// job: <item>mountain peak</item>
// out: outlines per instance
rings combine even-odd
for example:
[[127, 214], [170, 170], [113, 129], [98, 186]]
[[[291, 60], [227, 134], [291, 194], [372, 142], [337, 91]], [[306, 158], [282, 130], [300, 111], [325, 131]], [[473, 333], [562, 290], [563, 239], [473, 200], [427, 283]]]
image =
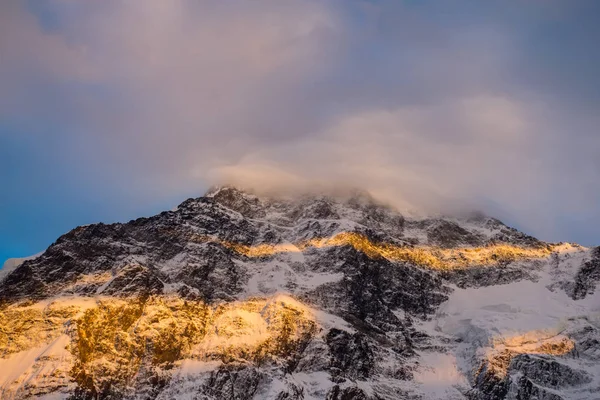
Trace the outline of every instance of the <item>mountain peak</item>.
[[[559, 393], [566, 398], [585, 398], [596, 390], [592, 383], [600, 380], [595, 345], [600, 339], [600, 329], [592, 325], [592, 307], [600, 275], [600, 252], [575, 246], [547, 244], [481, 214], [459, 217], [438, 216], [415, 218], [377, 201], [366, 192], [353, 190], [274, 194], [264, 194], [229, 186], [211, 188], [204, 197], [186, 200], [176, 210], [120, 224], [95, 224], [77, 228], [61, 237], [38, 257], [22, 262], [0, 280], [0, 393], [6, 398], [32, 398], [44, 393], [58, 397], [131, 399], [146, 396], [159, 399], [193, 397], [211, 400], [230, 398], [298, 399], [432, 399], [447, 398], [505, 399], [509, 393], [534, 393], [539, 398]], [[450, 370], [448, 382], [436, 379]], [[9, 376], [15, 365], [25, 366]]]

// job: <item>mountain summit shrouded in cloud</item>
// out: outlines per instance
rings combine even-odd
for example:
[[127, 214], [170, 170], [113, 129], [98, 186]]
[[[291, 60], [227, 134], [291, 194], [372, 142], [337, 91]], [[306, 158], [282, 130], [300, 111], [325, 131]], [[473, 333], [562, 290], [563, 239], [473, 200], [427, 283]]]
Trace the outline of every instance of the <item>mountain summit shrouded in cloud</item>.
[[[600, 179], [598, 124], [600, 55], [596, 43], [600, 36], [598, 4], [594, 1], [500, 2], [327, 1], [183, 1], [23, 2], [8, 0], [0, 4], [0, 177], [4, 188], [0, 226], [1, 257], [6, 256], [35, 231], [35, 246], [42, 246], [72, 225], [102, 219], [124, 217], [114, 209], [155, 211], [176, 197], [200, 192], [215, 181], [242, 182], [247, 186], [269, 188], [336, 184], [362, 187], [389, 202], [436, 210], [462, 204], [517, 221], [522, 228], [549, 240], [570, 240], [591, 244], [598, 242]], [[42, 250], [23, 247], [15, 257]]]
[[215, 187], [202, 197], [187, 199], [173, 210], [123, 223], [80, 226], [57, 239], [45, 252], [27, 260], [14, 260], [0, 278], [0, 392], [2, 399], [71, 399], [328, 400], [596, 400], [600, 378], [598, 345], [600, 338], [600, 248], [543, 242], [482, 214], [463, 217], [415, 217], [401, 214], [360, 191], [333, 196], [305, 193], [291, 197], [258, 195], [232, 187]]

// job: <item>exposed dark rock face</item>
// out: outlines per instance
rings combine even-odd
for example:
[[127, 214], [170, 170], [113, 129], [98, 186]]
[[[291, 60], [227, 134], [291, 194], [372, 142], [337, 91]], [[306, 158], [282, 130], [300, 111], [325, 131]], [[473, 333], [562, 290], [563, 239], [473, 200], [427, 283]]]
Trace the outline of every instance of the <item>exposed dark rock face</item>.
[[511, 353], [504, 353], [495, 358], [492, 362], [488, 361], [484, 361], [477, 372], [474, 381], [474, 390], [469, 393], [469, 398], [476, 400], [502, 400], [506, 398], [510, 384], [509, 379], [504, 372], [511, 361]]
[[554, 392], [558, 390], [567, 389], [587, 384], [592, 381], [589, 375], [584, 371], [576, 370], [563, 363], [559, 362], [550, 356], [540, 355], [521, 354], [515, 355], [509, 352], [505, 352], [495, 357], [492, 361], [487, 361], [483, 363], [475, 379], [474, 390], [468, 396], [473, 399], [490, 400], [512, 399], [523, 400], [546, 399], [559, 400], [564, 398]]
[[518, 371], [526, 378], [538, 385], [554, 389], [557, 389], [569, 386], [574, 386], [589, 383], [591, 380], [585, 372], [574, 370], [568, 366], [547, 357], [529, 355], [527, 354], [522, 354], [515, 357], [512, 361], [510, 367], [510, 371]]
[[517, 389], [515, 396], [514, 396], [516, 400], [566, 400], [561, 396], [551, 392], [543, 388], [536, 385], [530, 380], [525, 377], [520, 377], [516, 385]]
[[268, 378], [264, 373], [254, 368], [242, 366], [227, 366], [219, 369], [211, 373], [209, 378], [203, 386], [198, 394], [200, 399], [230, 400], [248, 400], [253, 399], [255, 395], [259, 390], [260, 385]]
[[368, 379], [372, 373], [375, 365], [374, 354], [368, 339], [365, 334], [359, 333], [352, 334], [336, 329], [332, 329], [326, 336], [326, 342], [331, 353], [330, 372], [335, 379], [346, 378], [353, 380], [359, 379], [364, 380]]
[[578, 358], [580, 357], [595, 362], [600, 361], [600, 328], [590, 324], [587, 324], [581, 328], [577, 329], [570, 333], [570, 336], [576, 341], [576, 345], [573, 351], [573, 355]]
[[591, 253], [591, 259], [583, 264], [578, 271], [575, 277], [575, 281], [571, 293], [572, 298], [576, 300], [583, 299], [589, 294], [593, 294], [597, 284], [600, 280], [600, 247], [595, 247]]
[[349, 314], [376, 330], [384, 332], [402, 329], [403, 323], [391, 311], [400, 308], [418, 316], [425, 316], [435, 311], [438, 305], [447, 299], [448, 290], [438, 276], [406, 264], [395, 264], [383, 258], [371, 258], [351, 247], [330, 250], [325, 257], [315, 259], [318, 265], [327, 265], [325, 259], [337, 266], [334, 271], [342, 273], [344, 277], [338, 282], [320, 287], [307, 295], [307, 300], [333, 311]]
[[456, 284], [459, 288], [477, 287], [481, 287], [505, 284], [520, 281], [526, 279], [533, 280], [535, 275], [531, 272], [533, 271], [522, 268], [522, 266], [516, 266], [509, 264], [501, 264], [491, 267], [487, 266], [483, 267], [476, 266], [468, 269], [441, 271], [440, 274], [444, 279]]
[[[125, 224], [98, 224], [77, 228], [60, 238], [42, 255], [34, 260], [28, 261], [7, 277], [0, 289], [0, 301], [11, 302], [25, 297], [39, 299], [58, 294], [84, 276], [111, 271], [121, 280], [126, 278], [131, 267], [126, 261], [135, 260], [139, 270], [144, 272], [144, 278], [138, 282], [142, 287], [146, 281], [150, 284], [149, 292], [161, 292], [159, 281], [170, 283], [176, 278], [182, 279], [181, 268], [192, 268], [196, 265], [206, 264], [205, 268], [195, 273], [219, 280], [224, 297], [231, 298], [235, 295], [238, 273], [231, 263], [231, 256], [224, 248], [213, 252], [200, 245], [204, 239], [198, 235], [216, 235], [223, 240], [246, 244], [252, 243], [257, 234], [255, 229], [248, 221], [220, 206], [209, 198], [183, 202], [177, 212], [166, 212], [154, 217], [135, 220]], [[195, 285], [190, 287], [201, 292], [216, 291], [210, 280], [195, 280], [187, 274], [185, 280]], [[159, 269], [179, 255], [183, 258], [176, 261], [179, 268], [169, 273], [161, 273]], [[138, 290], [121, 282], [114, 285], [122, 285], [130, 293]]]
[[561, 258], [557, 253], [553, 254], [550, 261], [552, 268], [558, 280], [548, 287], [551, 290], [558, 288], [565, 291], [573, 300], [581, 300], [594, 293], [600, 279], [600, 247], [590, 249], [587, 253], [587, 257], [580, 259], [574, 274], [565, 274], [564, 267], [565, 263], [571, 263], [576, 262], [567, 255]]
[[484, 239], [482, 235], [477, 235], [461, 227], [461, 226], [454, 222], [439, 220], [432, 224], [427, 230], [428, 242], [431, 244], [447, 248], [457, 247], [462, 245], [475, 246], [479, 246], [484, 244]]
[[148, 296], [162, 293], [164, 285], [160, 278], [161, 274], [160, 272], [141, 265], [136, 263], [126, 265], [120, 269], [118, 273], [101, 293], [107, 295], [115, 295], [126, 296], [137, 295]]
[[256, 197], [247, 195], [234, 188], [223, 188], [220, 190], [216, 190], [213, 196], [212, 195], [213, 200], [220, 204], [249, 218], [260, 218], [266, 215], [264, 208], [261, 207], [260, 200]]
[[395, 265], [383, 259], [370, 259], [363, 254], [357, 253], [355, 259], [347, 259], [341, 268], [347, 272], [342, 284], [347, 294], [351, 297], [352, 313], [362, 319], [369, 317], [377, 322], [381, 329], [386, 330], [385, 321], [389, 324], [396, 326], [397, 318], [390, 314], [389, 309], [401, 308], [416, 315], [426, 315], [434, 312], [438, 305], [447, 299], [445, 293], [449, 290], [444, 287], [441, 279], [437, 276], [405, 264]]
[[369, 398], [364, 392], [364, 391], [357, 387], [349, 387], [344, 389], [340, 389], [340, 387], [336, 385], [331, 390], [327, 395], [326, 400], [369, 400]]
[[486, 228], [495, 230], [498, 232], [491, 236], [490, 240], [497, 242], [514, 244], [533, 247], [544, 247], [548, 244], [541, 241], [536, 238], [519, 231], [511, 227], [506, 226], [500, 221], [494, 218], [484, 218], [482, 222]]

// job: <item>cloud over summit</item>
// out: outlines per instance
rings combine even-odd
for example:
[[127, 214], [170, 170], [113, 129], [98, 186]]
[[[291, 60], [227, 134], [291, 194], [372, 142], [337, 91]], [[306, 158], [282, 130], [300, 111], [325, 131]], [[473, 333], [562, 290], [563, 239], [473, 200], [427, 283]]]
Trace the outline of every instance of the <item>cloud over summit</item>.
[[[518, 14], [502, 2], [459, 2], [452, 7], [435, 2], [364, 1], [216, 1], [74, 2], [55, 0], [43, 4], [8, 0], [0, 5], [0, 115], [2, 126], [2, 154], [18, 147], [35, 163], [40, 154], [71, 191], [126, 191], [129, 200], [175, 193], [199, 192], [215, 180], [242, 181], [248, 186], [304, 185], [333, 183], [360, 186], [388, 200], [415, 207], [440, 208], [449, 203], [463, 203], [519, 222], [525, 229], [546, 239], [583, 240], [598, 233], [600, 189], [595, 184], [600, 176], [597, 106], [600, 102], [587, 87], [598, 87], [598, 78], [590, 74], [590, 64], [600, 66], [600, 57], [590, 36], [600, 32], [591, 18], [593, 2], [513, 2]], [[581, 216], [597, 223], [581, 228]], [[586, 232], [586, 238], [574, 234], [575, 230]], [[570, 62], [559, 59], [564, 51]]]

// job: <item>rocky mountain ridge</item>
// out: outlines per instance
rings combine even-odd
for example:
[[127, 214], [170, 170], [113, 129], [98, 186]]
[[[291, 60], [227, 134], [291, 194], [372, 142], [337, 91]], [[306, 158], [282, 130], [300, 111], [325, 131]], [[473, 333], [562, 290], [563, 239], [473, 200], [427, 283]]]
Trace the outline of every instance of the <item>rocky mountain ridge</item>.
[[1, 398], [278, 399], [600, 399], [600, 322], [597, 283], [600, 279], [600, 250], [568, 244], [547, 244], [486, 216], [418, 218], [405, 216], [358, 191], [343, 196], [307, 195], [290, 198], [258, 196], [232, 187], [219, 187], [200, 198], [187, 200], [174, 210], [121, 224], [97, 224], [80, 227], [62, 236], [41, 255], [15, 266], [0, 282], [0, 372], [0, 390]]

